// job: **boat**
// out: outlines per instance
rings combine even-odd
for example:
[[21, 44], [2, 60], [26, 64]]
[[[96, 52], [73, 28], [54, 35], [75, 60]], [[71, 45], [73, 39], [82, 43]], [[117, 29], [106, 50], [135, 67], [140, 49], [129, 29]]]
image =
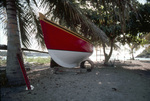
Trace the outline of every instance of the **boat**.
[[86, 38], [77, 33], [74, 32], [66, 28], [51, 21], [46, 18], [45, 17], [43, 14], [39, 13], [39, 18], [43, 34], [45, 43], [49, 53], [52, 59], [58, 64], [63, 67], [71, 68], [76, 67], [78, 67], [83, 61], [88, 60], [89, 56], [93, 53], [93, 46], [90, 41]]

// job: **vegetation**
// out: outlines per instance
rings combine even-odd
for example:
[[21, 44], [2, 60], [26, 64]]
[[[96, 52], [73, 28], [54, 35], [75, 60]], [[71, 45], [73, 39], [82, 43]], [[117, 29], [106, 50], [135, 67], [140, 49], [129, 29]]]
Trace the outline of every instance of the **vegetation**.
[[[105, 57], [104, 64], [107, 64], [113, 52], [113, 49], [116, 49], [120, 47], [115, 44], [115, 43], [120, 42], [123, 44], [125, 44], [126, 40], [125, 36], [126, 32], [126, 23], [129, 19], [129, 16], [131, 11], [136, 13], [136, 10], [137, 2], [133, 1], [134, 2], [122, 0], [121, 1], [115, 0], [117, 1], [109, 1], [99, 0], [88, 2], [91, 7], [89, 8], [86, 3], [87, 3], [86, 0], [81, 0], [84, 1], [83, 11], [84, 11], [86, 16], [94, 22], [99, 28], [103, 30], [109, 39], [109, 45], [107, 45], [104, 43], [96, 42], [95, 46], [96, 45], [104, 47], [103, 48], [104, 55]], [[108, 54], [106, 51], [106, 47], [108, 50], [108, 46], [110, 50]], [[137, 14], [134, 15], [137, 16]]]
[[150, 36], [150, 15], [149, 17], [150, 13], [150, 4], [148, 3], [147, 3], [143, 5], [139, 4], [138, 7], [137, 11], [139, 16], [138, 15], [138, 19], [135, 15], [134, 12], [131, 12], [130, 15], [130, 19], [127, 23], [126, 28], [127, 26], [126, 33], [127, 31], [126, 38], [127, 41], [126, 42], [130, 47], [131, 50], [130, 51], [132, 55], [132, 59], [134, 59], [134, 53], [133, 55], [134, 51], [135, 51], [141, 47], [139, 46], [147, 45], [145, 44], [150, 44], [150, 40], [149, 42]]
[[[112, 4], [112, 1], [108, 1], [101, 3], [98, 2], [100, 1], [91, 1], [93, 2], [97, 2], [91, 6], [93, 6], [93, 8], [89, 9], [87, 6], [83, 7], [84, 9], [82, 10], [86, 11], [86, 15], [101, 29], [105, 32], [108, 37], [110, 41], [110, 43], [108, 47], [110, 47], [110, 51], [111, 52], [107, 53], [105, 51], [106, 44], [102, 44], [105, 58], [104, 64], [105, 63], [106, 65], [109, 60], [113, 51], [116, 47], [119, 48], [114, 44], [117, 42], [119, 42], [123, 44], [123, 45], [127, 43], [130, 47], [131, 48], [130, 52], [132, 55], [132, 59], [134, 59], [134, 54], [133, 54], [135, 50], [139, 49], [140, 46], [146, 44], [150, 44], [149, 42], [150, 22], [150, 16], [149, 18], [150, 12], [150, 4], [148, 3], [143, 5], [138, 3], [139, 2], [132, 2], [134, 6], [133, 7], [135, 8], [130, 7], [130, 3], [123, 3], [127, 6], [120, 7], [122, 6], [116, 4], [119, 4], [119, 1], [113, 2]], [[120, 12], [124, 12], [125, 15], [121, 16], [120, 14], [121, 14]], [[97, 8], [98, 9], [93, 10], [94, 7]], [[122, 8], [122, 11], [120, 11], [119, 7], [120, 8]], [[96, 43], [100, 45], [101, 43]], [[125, 7], [126, 9], [126, 10], [124, 9]]]
[[[30, 57], [29, 58], [25, 57], [24, 60], [25, 63], [33, 64], [37, 65], [35, 64], [39, 65], [38, 64], [42, 65], [45, 64], [50, 63], [50, 58], [45, 58], [37, 57], [38, 58]], [[6, 60], [4, 60], [0, 59], [0, 66], [6, 66]]]
[[4, 58], [2, 57], [7, 55], [7, 52], [3, 51], [0, 51], [0, 66], [6, 66], [6, 59], [2, 59]]
[[0, 68], [2, 66], [6, 66], [6, 60], [0, 59]]
[[150, 58], [150, 47], [147, 47], [142, 53], [137, 56], [137, 57], [146, 58]]
[[39, 64], [43, 65], [42, 64], [50, 63], [50, 58], [42, 58], [40, 57], [36, 58], [33, 57], [29, 58], [24, 58], [24, 62], [27, 63]]

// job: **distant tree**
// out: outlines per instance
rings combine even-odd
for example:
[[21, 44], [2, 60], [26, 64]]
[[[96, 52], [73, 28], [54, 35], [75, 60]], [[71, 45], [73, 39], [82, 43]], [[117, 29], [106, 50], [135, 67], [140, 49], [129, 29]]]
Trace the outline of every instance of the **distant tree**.
[[137, 11], [139, 15], [137, 19], [137, 17], [132, 11], [130, 14], [130, 19], [127, 23], [127, 27], [126, 32], [127, 33], [129, 34], [126, 34], [126, 43], [128, 43], [128, 45], [129, 45], [131, 49], [132, 59], [134, 59], [134, 49], [139, 49], [140, 46], [145, 44], [149, 44], [149, 40], [150, 26], [150, 4], [143, 4], [145, 5], [139, 4]]
[[[133, 1], [121, 0], [98, 0], [94, 1], [80, 0], [82, 1], [81, 5], [83, 5], [83, 10], [87, 12], [85, 13], [87, 16], [89, 18], [101, 29], [105, 32], [108, 37], [110, 41], [109, 40], [109, 45], [105, 45], [107, 44], [97, 42], [96, 44], [102, 44], [103, 48], [103, 52], [104, 52], [105, 59], [104, 63], [107, 64], [112, 54], [113, 50], [113, 48], [118, 47], [114, 44], [117, 42], [122, 42], [124, 44], [126, 40], [125, 36], [126, 26], [126, 21], [130, 20], [129, 19], [129, 15], [131, 11], [135, 12], [136, 10], [137, 2]], [[109, 47], [110, 47], [110, 49], [109, 53], [106, 53], [106, 48]], [[134, 15], [137, 16], [137, 14]], [[88, 4], [89, 6], [86, 5]], [[123, 37], [120, 36], [122, 35]]]

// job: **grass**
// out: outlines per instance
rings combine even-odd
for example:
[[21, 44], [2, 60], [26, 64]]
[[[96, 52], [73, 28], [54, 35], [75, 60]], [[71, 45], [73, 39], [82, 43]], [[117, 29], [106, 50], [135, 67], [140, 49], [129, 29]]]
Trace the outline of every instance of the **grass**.
[[31, 57], [33, 58], [24, 58], [24, 61], [28, 63], [39, 64], [43, 64], [50, 63], [50, 58], [43, 58], [39, 57], [37, 58]]
[[0, 66], [6, 66], [6, 60], [4, 60], [0, 59]]
[[[50, 58], [40, 58], [42, 57], [34, 58], [35, 57], [27, 58], [25, 56], [24, 61], [26, 63], [28, 63], [33, 64], [31, 63], [36, 64], [43, 64], [50, 63]], [[6, 60], [4, 60], [0, 59], [0, 66], [6, 66]]]

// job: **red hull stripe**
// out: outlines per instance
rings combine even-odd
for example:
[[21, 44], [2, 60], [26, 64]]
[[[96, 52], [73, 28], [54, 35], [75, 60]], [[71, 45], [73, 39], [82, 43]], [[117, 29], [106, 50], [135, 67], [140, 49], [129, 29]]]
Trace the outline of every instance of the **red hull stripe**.
[[64, 50], [71, 51], [87, 52], [93, 52], [93, 45], [91, 44], [87, 41], [86, 41], [80, 37], [74, 34], [74, 32], [68, 30], [54, 23], [51, 23], [51, 22], [44, 19], [45, 20], [40, 20], [40, 22], [41, 24], [44, 37], [45, 43], [48, 49]]
[[90, 40], [82, 36], [81, 35], [74, 32], [68, 29], [67, 29], [64, 27], [53, 22], [49, 20], [45, 19], [44, 18], [45, 22], [46, 22], [64, 31], [66, 31], [66, 32], [75, 36], [82, 39], [83, 40], [87, 41], [87, 42], [91, 43]]

